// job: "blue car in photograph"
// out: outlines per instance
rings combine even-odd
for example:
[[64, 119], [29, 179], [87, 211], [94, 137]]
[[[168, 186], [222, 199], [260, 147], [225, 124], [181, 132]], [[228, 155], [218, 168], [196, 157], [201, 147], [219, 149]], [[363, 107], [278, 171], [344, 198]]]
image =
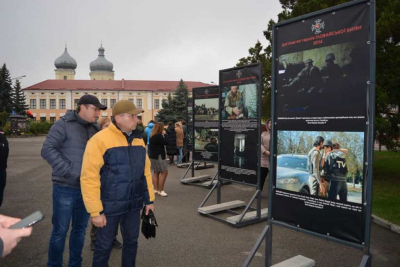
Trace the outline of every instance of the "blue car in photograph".
[[309, 179], [308, 164], [307, 155], [283, 154], [277, 157], [277, 169], [276, 186], [278, 189], [282, 189], [305, 194], [310, 194], [311, 183]]

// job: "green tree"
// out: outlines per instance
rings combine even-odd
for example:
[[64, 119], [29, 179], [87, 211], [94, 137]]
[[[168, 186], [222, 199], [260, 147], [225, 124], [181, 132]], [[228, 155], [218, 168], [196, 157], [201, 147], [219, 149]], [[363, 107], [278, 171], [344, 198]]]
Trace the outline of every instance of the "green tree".
[[174, 117], [173, 104], [173, 100], [170, 92], [168, 95], [168, 99], [162, 101], [162, 108], [158, 113], [156, 116], [156, 120], [160, 122], [164, 123], [165, 126], [167, 122], [174, 121]]
[[7, 113], [11, 113], [13, 107], [12, 100], [11, 95], [12, 97], [12, 84], [9, 71], [4, 63], [0, 70], [0, 112], [2, 111], [6, 111]]
[[188, 89], [186, 84], [181, 79], [174, 93], [173, 99], [170, 93], [167, 101], [163, 101], [162, 106], [162, 110], [160, 110], [156, 116], [156, 119], [164, 123], [170, 122], [175, 122], [187, 119], [187, 109]]
[[17, 78], [12, 95], [13, 108], [15, 112], [21, 115], [26, 115], [26, 110], [28, 109], [28, 105], [26, 105], [26, 99], [24, 94], [22, 90], [21, 91], [21, 86], [19, 81]]

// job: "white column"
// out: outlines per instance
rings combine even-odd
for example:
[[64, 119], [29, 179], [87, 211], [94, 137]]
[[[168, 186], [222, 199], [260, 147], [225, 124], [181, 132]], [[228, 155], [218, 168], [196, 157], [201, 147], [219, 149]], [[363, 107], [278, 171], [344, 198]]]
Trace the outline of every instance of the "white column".
[[40, 109], [40, 105], [39, 94], [41, 93], [36, 93], [36, 109]]
[[107, 96], [107, 107], [110, 108], [110, 94], [108, 91]]
[[59, 93], [58, 92], [54, 93], [56, 94], [56, 109], [59, 109]]
[[50, 108], [49, 97], [49, 93], [46, 93], [46, 109], [49, 109]]
[[148, 110], [152, 110], [153, 108], [153, 99], [152, 94], [153, 94], [152, 92], [148, 92], [147, 94], [148, 104]]
[[67, 92], [66, 95], [66, 108], [67, 110], [71, 110], [72, 109], [71, 98], [71, 92]]
[[123, 100], [123, 93], [124, 92], [120, 91], [118, 93], [118, 101]]

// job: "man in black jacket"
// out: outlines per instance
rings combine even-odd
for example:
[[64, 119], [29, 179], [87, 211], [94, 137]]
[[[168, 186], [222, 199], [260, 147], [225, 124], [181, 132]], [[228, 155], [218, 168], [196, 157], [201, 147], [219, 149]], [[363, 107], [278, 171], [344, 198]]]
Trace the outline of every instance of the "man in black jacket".
[[0, 208], [1, 206], [3, 201], [3, 197], [4, 191], [6, 184], [6, 174], [7, 162], [9, 153], [9, 149], [8, 142], [4, 133], [0, 128]]
[[98, 125], [94, 124], [101, 110], [105, 110], [107, 107], [101, 104], [95, 96], [85, 95], [80, 98], [78, 104], [77, 111], [68, 110], [66, 114], [52, 126], [43, 145], [41, 156], [52, 166], [53, 196], [53, 214], [52, 218], [53, 228], [49, 244], [48, 261], [47, 266], [63, 266], [63, 254], [66, 236], [69, 230], [69, 226], [72, 218], [72, 229], [69, 242], [69, 266], [81, 266], [82, 260], [81, 255], [85, 237], [85, 233], [89, 218], [83, 202], [80, 182], [81, 168], [83, 156], [86, 146], [87, 141], [95, 134], [99, 131]]

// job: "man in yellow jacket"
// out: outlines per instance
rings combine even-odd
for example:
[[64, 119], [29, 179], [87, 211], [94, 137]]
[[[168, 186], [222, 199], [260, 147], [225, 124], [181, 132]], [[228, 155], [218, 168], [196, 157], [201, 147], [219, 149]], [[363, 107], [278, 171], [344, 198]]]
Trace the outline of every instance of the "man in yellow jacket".
[[120, 222], [123, 241], [122, 266], [135, 266], [140, 223], [140, 211], [144, 203], [146, 207], [146, 214], [154, 208], [153, 202], [155, 198], [152, 182], [149, 160], [142, 137], [142, 132], [136, 129], [138, 119], [136, 115], [144, 111], [136, 108], [134, 104], [127, 100], [122, 100], [115, 104], [112, 111], [114, 119], [110, 126], [93, 136], [87, 144], [83, 160], [81, 178], [81, 186], [84, 203], [94, 225], [98, 227], [96, 245], [93, 260], [93, 267], [107, 266], [117, 226]]

